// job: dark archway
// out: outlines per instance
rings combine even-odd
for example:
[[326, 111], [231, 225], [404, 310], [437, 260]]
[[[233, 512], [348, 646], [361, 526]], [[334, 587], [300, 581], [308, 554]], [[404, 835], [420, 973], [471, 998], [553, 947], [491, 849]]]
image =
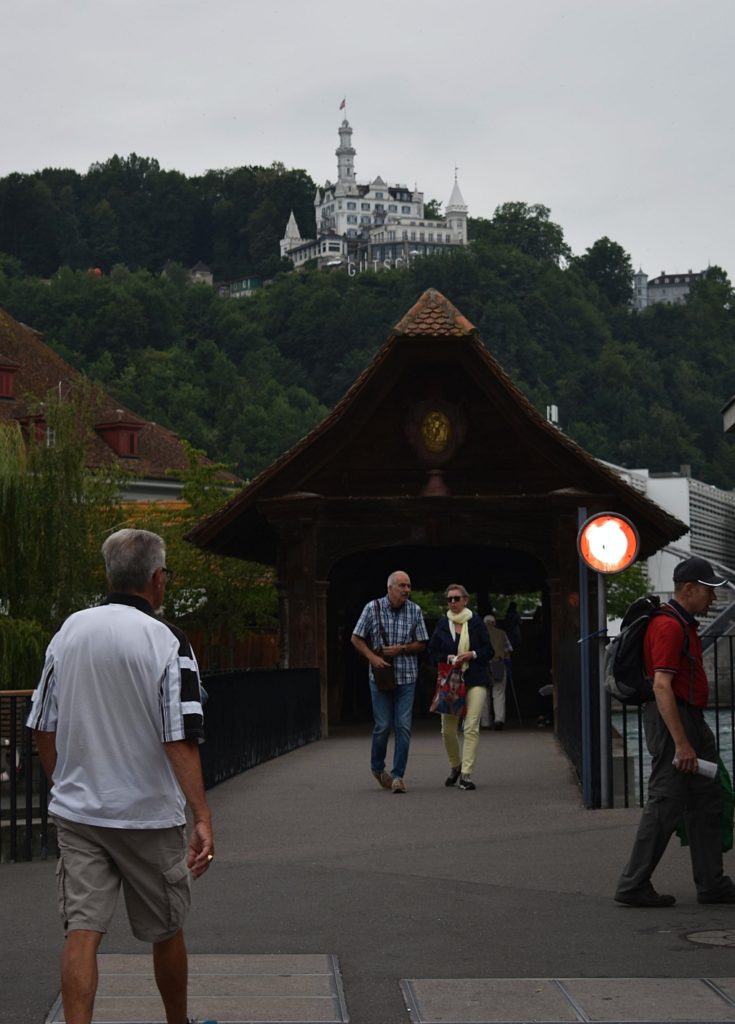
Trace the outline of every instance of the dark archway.
[[[384, 594], [389, 573], [397, 569], [408, 572], [414, 589], [440, 591], [451, 582], [461, 582], [477, 599], [477, 611], [484, 615], [489, 609], [488, 594], [493, 592], [514, 593], [542, 593], [547, 610], [549, 589], [546, 569], [540, 560], [527, 552], [488, 545], [459, 543], [440, 546], [404, 545], [362, 551], [348, 555], [335, 563], [328, 576], [327, 609], [327, 667], [329, 720], [331, 724], [365, 721], [371, 717], [366, 662], [357, 655], [350, 642], [352, 631], [362, 609], [367, 602]], [[551, 662], [548, 630], [544, 630], [541, 621], [524, 623], [522, 647], [515, 653], [516, 689], [523, 717], [530, 717], [538, 711], [538, 688], [550, 679]], [[422, 673], [416, 709], [420, 715], [428, 705], [433, 674], [428, 666]], [[434, 623], [427, 618], [429, 633]]]

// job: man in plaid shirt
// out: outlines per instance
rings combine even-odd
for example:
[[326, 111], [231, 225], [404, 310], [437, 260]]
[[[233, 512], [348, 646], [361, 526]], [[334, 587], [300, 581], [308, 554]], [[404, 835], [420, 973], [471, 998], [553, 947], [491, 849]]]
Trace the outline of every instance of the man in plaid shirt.
[[[420, 607], [410, 600], [411, 584], [409, 576], [404, 571], [395, 571], [387, 578], [387, 595], [366, 604], [354, 629], [351, 641], [356, 650], [369, 661], [369, 677], [374, 723], [371, 753], [371, 770], [379, 785], [396, 793], [406, 793], [404, 778], [410, 742], [413, 704], [418, 671], [418, 656], [425, 648], [428, 636]], [[373, 669], [386, 667], [393, 663], [396, 684], [393, 690], [382, 690], [377, 686]], [[395, 733], [393, 767], [390, 775], [385, 769], [387, 746], [391, 728]]]

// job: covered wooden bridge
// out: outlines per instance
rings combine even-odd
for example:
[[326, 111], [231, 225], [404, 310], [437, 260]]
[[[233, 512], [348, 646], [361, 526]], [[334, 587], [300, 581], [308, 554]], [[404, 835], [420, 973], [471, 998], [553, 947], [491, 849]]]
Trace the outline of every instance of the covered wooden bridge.
[[629, 517], [638, 527], [643, 558], [685, 533], [686, 527], [630, 487], [541, 416], [494, 359], [475, 328], [443, 295], [429, 288], [400, 321], [370, 364], [321, 424], [188, 535], [191, 542], [215, 552], [274, 565], [278, 580], [281, 664], [285, 667], [319, 667], [321, 675], [323, 731], [367, 707], [366, 666], [355, 659], [348, 639], [364, 602], [384, 593], [387, 574], [396, 568], [409, 572], [414, 588], [436, 590], [458, 581], [477, 594], [541, 592], [548, 630], [536, 684], [549, 669], [555, 692], [555, 726], [571, 758], [579, 767], [579, 574], [576, 541], [579, 512], [615, 511]]

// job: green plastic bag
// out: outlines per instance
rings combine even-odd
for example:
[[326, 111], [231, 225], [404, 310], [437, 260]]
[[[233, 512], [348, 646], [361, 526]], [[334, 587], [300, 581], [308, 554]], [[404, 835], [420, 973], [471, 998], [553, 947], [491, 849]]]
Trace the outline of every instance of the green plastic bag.
[[[735, 796], [731, 778], [722, 760], [718, 756], [718, 778], [723, 789], [722, 810], [722, 852], [729, 852], [733, 847], [733, 822], [735, 811]], [[682, 818], [675, 830], [683, 847], [688, 845], [688, 840], [685, 823]]]

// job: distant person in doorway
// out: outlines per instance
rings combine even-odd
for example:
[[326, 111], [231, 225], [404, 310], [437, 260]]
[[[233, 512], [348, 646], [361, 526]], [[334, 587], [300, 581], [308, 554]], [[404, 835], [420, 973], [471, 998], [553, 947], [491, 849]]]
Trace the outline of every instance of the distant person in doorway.
[[508, 605], [504, 618], [501, 624], [507, 635], [514, 650], [518, 650], [521, 644], [521, 616], [519, 612], [515, 601], [511, 601]]
[[647, 746], [652, 758], [648, 795], [629, 860], [618, 882], [614, 900], [627, 906], [665, 908], [675, 903], [675, 896], [656, 892], [651, 878], [681, 817], [685, 821], [698, 903], [705, 904], [735, 904], [735, 883], [723, 873], [722, 844], [722, 789], [719, 779], [697, 774], [697, 759], [717, 762], [716, 741], [704, 717], [709, 687], [703, 664], [702, 647], [695, 616], [706, 614], [714, 599], [716, 589], [729, 581], [717, 575], [708, 561], [695, 555], [678, 564], [674, 571], [674, 595], [666, 607], [674, 614], [653, 616], [644, 637], [644, 659], [647, 673], [653, 680], [654, 699], [645, 706], [643, 718]]
[[492, 648], [494, 653], [488, 667], [489, 683], [491, 687], [491, 696], [493, 727], [497, 732], [504, 729], [506, 713], [506, 691], [510, 670], [510, 658], [513, 648], [506, 632], [498, 626], [494, 615], [490, 614], [484, 617], [484, 622], [487, 628]]
[[[365, 605], [351, 637], [352, 645], [369, 662], [369, 679], [374, 723], [371, 751], [371, 772], [380, 785], [398, 795], [406, 792], [404, 777], [406, 771], [411, 734], [413, 705], [418, 673], [418, 656], [425, 648], [428, 636], [421, 608], [410, 600], [411, 582], [408, 574], [402, 571], [393, 571], [388, 578], [386, 595]], [[377, 685], [373, 669], [386, 667], [391, 664], [394, 668], [395, 688], [383, 691]], [[391, 729], [394, 733], [393, 767], [390, 775], [386, 769], [387, 747]]]
[[442, 736], [451, 772], [445, 781], [445, 786], [453, 786], [458, 782], [461, 790], [476, 790], [472, 775], [476, 761], [481, 715], [487, 698], [488, 664], [493, 656], [493, 650], [485, 623], [480, 617], [468, 607], [469, 594], [461, 584], [450, 584], [446, 590], [447, 612], [437, 623], [429, 643], [428, 654], [434, 664], [452, 661], [461, 665], [465, 684], [467, 688], [466, 715], [463, 721], [463, 746], [460, 754], [459, 731], [459, 718], [454, 715], [441, 714]]

